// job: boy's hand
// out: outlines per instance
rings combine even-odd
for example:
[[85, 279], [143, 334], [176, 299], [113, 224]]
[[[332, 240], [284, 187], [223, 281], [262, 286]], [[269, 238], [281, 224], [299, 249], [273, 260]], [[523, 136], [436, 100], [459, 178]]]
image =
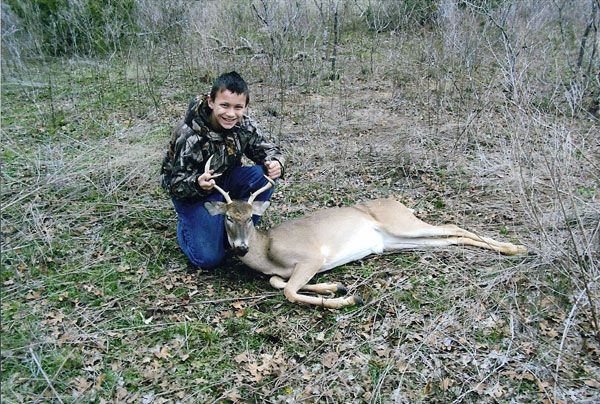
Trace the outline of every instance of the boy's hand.
[[211, 179], [212, 175], [214, 172], [214, 170], [210, 170], [209, 172], [204, 173], [198, 177], [198, 183], [201, 189], [208, 191], [212, 189], [214, 187], [215, 183], [214, 179]]
[[265, 162], [265, 166], [267, 169], [267, 175], [272, 179], [276, 179], [280, 177], [281, 177], [282, 172], [282, 168], [280, 163], [279, 162], [275, 160], [270, 160], [272, 161], [267, 161]]

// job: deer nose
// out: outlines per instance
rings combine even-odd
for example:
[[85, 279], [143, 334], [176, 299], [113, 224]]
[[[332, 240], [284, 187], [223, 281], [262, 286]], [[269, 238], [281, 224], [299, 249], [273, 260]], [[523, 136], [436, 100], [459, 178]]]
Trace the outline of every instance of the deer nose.
[[248, 252], [248, 245], [246, 244], [242, 244], [238, 246], [235, 246], [233, 250], [233, 251], [235, 255], [239, 256], [243, 256], [247, 254]]

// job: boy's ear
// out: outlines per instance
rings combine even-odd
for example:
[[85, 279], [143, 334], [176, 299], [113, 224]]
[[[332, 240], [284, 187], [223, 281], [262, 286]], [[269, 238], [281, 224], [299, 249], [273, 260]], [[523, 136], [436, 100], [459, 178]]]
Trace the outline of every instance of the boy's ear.
[[253, 215], [255, 215], [262, 216], [262, 215], [270, 205], [270, 201], [255, 201], [253, 202], [252, 203], [253, 211]]
[[215, 216], [216, 215], [225, 213], [227, 204], [225, 202], [215, 201], [204, 202], [204, 206], [211, 216]]

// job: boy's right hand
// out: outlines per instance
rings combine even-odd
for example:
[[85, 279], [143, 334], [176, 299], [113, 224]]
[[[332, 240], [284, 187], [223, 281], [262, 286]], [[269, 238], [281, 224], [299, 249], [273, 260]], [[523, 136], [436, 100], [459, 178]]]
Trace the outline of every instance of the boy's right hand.
[[215, 180], [211, 178], [214, 171], [215, 170], [210, 170], [209, 172], [204, 173], [198, 177], [198, 183], [201, 189], [205, 191], [209, 191], [213, 188], [215, 184]]

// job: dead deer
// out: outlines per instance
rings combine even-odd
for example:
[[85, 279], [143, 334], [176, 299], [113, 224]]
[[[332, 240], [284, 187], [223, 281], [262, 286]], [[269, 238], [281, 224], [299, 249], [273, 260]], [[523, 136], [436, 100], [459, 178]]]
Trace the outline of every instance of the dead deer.
[[[322, 295], [332, 295], [337, 292], [346, 293], [346, 288], [341, 285], [328, 283], [307, 284], [316, 274], [364, 257], [369, 255], [398, 250], [455, 245], [468, 245], [494, 250], [507, 255], [523, 254], [527, 252], [525, 247], [497, 241], [487, 237], [482, 237], [453, 225], [434, 226], [421, 221], [403, 204], [393, 199], [376, 199], [348, 207], [326, 209], [282, 223], [264, 232], [255, 228], [251, 219], [253, 215], [262, 215], [269, 205], [269, 201], [254, 201], [257, 196], [274, 185], [273, 181], [266, 176], [268, 184], [251, 195], [247, 201], [231, 200], [229, 194], [215, 185], [215, 189], [223, 195], [225, 202], [206, 202], [204, 206], [211, 215], [223, 214], [227, 236], [233, 252], [247, 266], [264, 274], [271, 275], [270, 284], [277, 289], [283, 289], [287, 300], [337, 309], [346, 306], [364, 303], [359, 296], [333, 297], [320, 297], [298, 293], [302, 290]], [[206, 165], [206, 173], [210, 167], [210, 158]]]

